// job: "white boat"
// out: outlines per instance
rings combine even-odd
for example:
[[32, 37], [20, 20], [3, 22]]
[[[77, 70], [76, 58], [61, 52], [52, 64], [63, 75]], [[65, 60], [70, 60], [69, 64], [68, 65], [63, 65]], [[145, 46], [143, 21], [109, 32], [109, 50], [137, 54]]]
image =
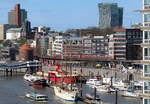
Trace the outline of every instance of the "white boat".
[[78, 93], [80, 92], [76, 91], [69, 91], [68, 89], [68, 91], [56, 86], [54, 86], [54, 91], [56, 96], [66, 101], [69, 101], [74, 102], [78, 100]]
[[121, 91], [126, 91], [128, 89], [126, 85], [125, 86], [125, 82], [124, 84], [122, 80], [114, 80], [113, 83], [113, 87], [114, 87]]
[[32, 74], [25, 74], [24, 77], [25, 80], [30, 81], [34, 81], [38, 80], [43, 79], [43, 77], [31, 75]]
[[30, 93], [29, 93], [25, 95], [25, 97], [35, 101], [47, 102], [48, 100], [48, 96], [40, 94]]
[[96, 88], [98, 92], [109, 92], [109, 86], [107, 85], [97, 85], [95, 86], [93, 85], [90, 87], [95, 88]]
[[127, 97], [133, 97], [137, 98], [141, 96], [138, 95], [140, 94], [134, 91], [135, 90], [128, 89], [127, 91], [123, 91], [125, 92], [121, 95]]
[[96, 78], [93, 78], [88, 80], [87, 79], [86, 84], [91, 85], [101, 85], [100, 81]]

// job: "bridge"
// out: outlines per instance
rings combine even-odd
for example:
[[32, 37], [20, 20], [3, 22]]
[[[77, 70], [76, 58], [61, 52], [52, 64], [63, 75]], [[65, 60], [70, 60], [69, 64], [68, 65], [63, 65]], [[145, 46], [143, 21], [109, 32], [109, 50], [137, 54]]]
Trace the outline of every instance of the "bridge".
[[10, 62], [0, 62], [0, 70], [5, 72], [3, 73], [7, 75], [5, 76], [8, 76], [9, 71], [11, 76], [12, 76], [13, 71], [17, 71], [17, 70], [25, 68], [25, 69], [30, 70], [28, 69], [33, 69], [37, 68], [41, 66], [41, 62], [39, 61], [27, 61], [23, 62], [12, 62], [14, 63]]

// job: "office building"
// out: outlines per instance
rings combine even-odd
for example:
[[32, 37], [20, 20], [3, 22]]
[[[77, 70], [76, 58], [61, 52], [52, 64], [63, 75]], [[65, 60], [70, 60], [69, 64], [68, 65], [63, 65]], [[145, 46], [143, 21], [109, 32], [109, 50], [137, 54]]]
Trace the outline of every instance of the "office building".
[[117, 3], [100, 3], [98, 4], [99, 10], [99, 26], [101, 29], [115, 27], [122, 27], [123, 21], [123, 9], [124, 8], [118, 7]]
[[8, 24], [14, 24], [20, 26], [22, 26], [27, 18], [27, 11], [25, 9], [21, 9], [20, 6], [20, 4], [16, 4], [14, 10], [10, 10], [8, 13]]

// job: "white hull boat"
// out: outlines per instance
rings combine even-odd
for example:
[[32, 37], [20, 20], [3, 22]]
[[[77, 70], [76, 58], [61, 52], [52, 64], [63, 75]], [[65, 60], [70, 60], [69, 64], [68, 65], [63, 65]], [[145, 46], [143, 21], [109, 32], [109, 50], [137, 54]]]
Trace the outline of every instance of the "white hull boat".
[[139, 96], [140, 98], [139, 93], [137, 93], [132, 90], [128, 90], [123, 92], [122, 96], [126, 97], [130, 97], [139, 98]]
[[94, 79], [90, 79], [86, 81], [86, 84], [89, 85], [101, 85], [100, 81], [96, 78], [92, 78]]
[[24, 96], [27, 98], [35, 101], [42, 102], [48, 102], [48, 96], [45, 95], [32, 93], [29, 93]]
[[106, 85], [100, 85], [94, 86], [94, 85], [90, 87], [95, 88], [96, 88], [98, 92], [109, 92], [109, 87]]
[[54, 86], [54, 90], [55, 94], [57, 97], [62, 99], [66, 101], [69, 101], [74, 102], [78, 100], [78, 92], [76, 91], [67, 91], [59, 87]]
[[38, 80], [43, 79], [43, 77], [31, 75], [32, 74], [25, 74], [24, 77], [24, 79], [31, 82], [34, 81]]

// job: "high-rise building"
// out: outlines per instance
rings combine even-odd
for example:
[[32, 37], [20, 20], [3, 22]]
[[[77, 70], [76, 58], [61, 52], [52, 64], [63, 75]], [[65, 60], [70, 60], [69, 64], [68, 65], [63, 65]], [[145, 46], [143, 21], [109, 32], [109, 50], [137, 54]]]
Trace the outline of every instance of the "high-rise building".
[[15, 24], [20, 26], [21, 24], [21, 15], [20, 4], [16, 4], [14, 10], [14, 24]]
[[143, 17], [143, 24], [142, 28], [143, 32], [143, 42], [141, 46], [142, 46], [143, 50], [143, 62], [142, 60], [143, 64], [143, 79], [144, 77], [143, 84], [143, 93], [144, 95], [148, 95], [147, 97], [143, 97], [143, 104], [150, 104], [150, 96], [149, 98], [150, 92], [150, 79], [149, 81], [150, 77], [150, 63], [149, 65], [150, 59], [150, 0], [143, 0], [143, 10], [141, 10]]
[[123, 23], [123, 8], [119, 7], [118, 7], [117, 3], [100, 3], [98, 4], [99, 10], [99, 26], [101, 29], [115, 27], [121, 27]]
[[14, 10], [10, 10], [8, 13], [8, 24], [15, 24], [19, 26], [22, 26], [27, 18], [27, 11], [24, 9], [20, 9], [20, 4], [16, 4]]
[[27, 19], [27, 11], [25, 9], [21, 9], [21, 25], [23, 25]]
[[14, 24], [14, 10], [10, 10], [8, 13], [8, 23], [10, 24]]

